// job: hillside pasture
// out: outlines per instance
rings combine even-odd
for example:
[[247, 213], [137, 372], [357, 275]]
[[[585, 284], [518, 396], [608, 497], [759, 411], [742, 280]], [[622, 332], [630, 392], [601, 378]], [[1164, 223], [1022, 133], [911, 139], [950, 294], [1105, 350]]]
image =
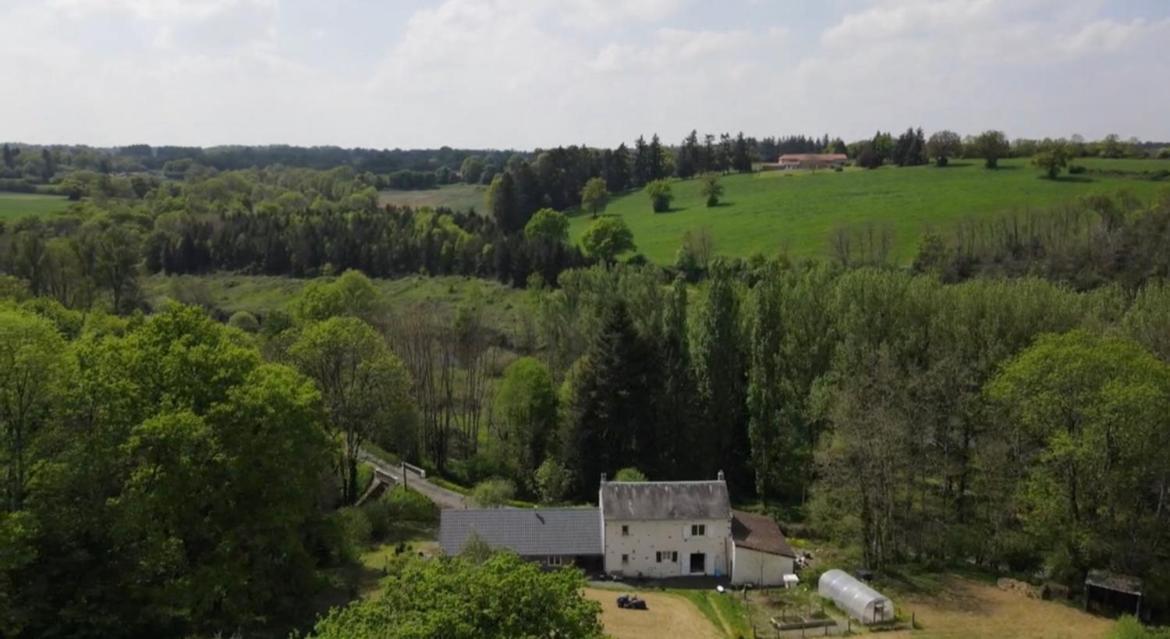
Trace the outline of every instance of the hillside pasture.
[[415, 190], [386, 190], [379, 193], [379, 201], [383, 204], [390, 204], [415, 208], [429, 207], [433, 208], [444, 207], [459, 211], [473, 209], [480, 211], [484, 209], [485, 194], [488, 187], [482, 185], [452, 184], [433, 189]]
[[68, 198], [61, 196], [45, 195], [26, 193], [20, 193], [0, 192], [0, 220], [10, 220], [24, 217], [56, 213], [66, 210], [69, 203]]
[[[725, 195], [719, 206], [708, 209], [700, 192], [701, 180], [673, 181], [674, 202], [669, 213], [654, 214], [647, 196], [639, 190], [615, 197], [606, 213], [623, 217], [631, 229], [638, 251], [657, 264], [672, 264], [685, 232], [708, 228], [712, 236], [716, 255], [738, 256], [786, 254], [793, 258], [822, 257], [830, 254], [830, 237], [840, 229], [874, 226], [889, 229], [893, 235], [893, 259], [906, 264], [912, 259], [922, 233], [929, 228], [944, 231], [963, 219], [1052, 206], [1089, 194], [1111, 194], [1123, 189], [1145, 199], [1170, 188], [1170, 182], [1099, 174], [1064, 176], [1057, 180], [1047, 180], [1025, 159], [1002, 160], [1000, 170], [986, 170], [980, 160], [957, 160], [944, 169], [931, 166], [807, 171], [779, 171], [723, 176]], [[1148, 171], [1150, 163], [1169, 163], [1159, 160], [1093, 160], [1087, 163], [1094, 170]], [[572, 240], [578, 242], [592, 220], [586, 213], [573, 216], [570, 232]]]

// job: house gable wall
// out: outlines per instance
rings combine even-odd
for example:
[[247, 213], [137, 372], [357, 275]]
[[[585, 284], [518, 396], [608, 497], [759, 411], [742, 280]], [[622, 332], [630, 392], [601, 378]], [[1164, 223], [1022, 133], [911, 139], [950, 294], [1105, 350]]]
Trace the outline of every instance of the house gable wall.
[[[730, 520], [641, 520], [607, 521], [603, 523], [604, 567], [607, 573], [629, 576], [642, 576], [650, 578], [666, 578], [700, 574], [690, 572], [690, 557], [692, 553], [704, 553], [706, 557], [704, 575], [725, 576], [729, 574], [728, 540], [731, 533]], [[677, 552], [677, 560], [658, 561], [657, 552]], [[691, 525], [705, 525], [705, 535], [691, 536]], [[628, 534], [622, 535], [622, 526], [628, 526]], [[627, 555], [627, 562], [623, 564], [622, 555]]]

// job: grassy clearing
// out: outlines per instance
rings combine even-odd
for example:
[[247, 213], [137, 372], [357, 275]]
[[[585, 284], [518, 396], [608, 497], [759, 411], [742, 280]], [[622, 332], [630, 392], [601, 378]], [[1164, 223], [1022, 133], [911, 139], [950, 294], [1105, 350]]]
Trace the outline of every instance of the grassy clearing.
[[380, 192], [380, 203], [385, 204], [391, 204], [415, 208], [428, 207], [435, 208], [444, 207], [459, 211], [465, 211], [469, 209], [483, 210], [487, 187], [481, 185], [451, 184], [434, 189], [405, 191], [401, 190], [388, 190]]
[[[831, 234], [837, 229], [872, 224], [893, 230], [895, 258], [904, 263], [911, 260], [921, 233], [930, 227], [944, 229], [965, 218], [1054, 205], [1091, 193], [1112, 193], [1124, 188], [1143, 198], [1170, 188], [1170, 183], [1095, 174], [1068, 176], [1056, 181], [1045, 179], [1023, 159], [1003, 161], [999, 170], [985, 170], [977, 160], [956, 161], [943, 170], [932, 166], [862, 170], [760, 173], [724, 176], [725, 200], [719, 207], [707, 208], [699, 192], [700, 180], [673, 182], [675, 200], [670, 213], [652, 214], [648, 197], [639, 191], [616, 197], [606, 212], [625, 218], [640, 252], [656, 263], [672, 263], [685, 232], [709, 227], [718, 254], [737, 256], [784, 253], [796, 258], [827, 256]], [[1094, 171], [1110, 167], [1122, 170], [1146, 170], [1148, 163], [1168, 162], [1156, 160], [1091, 160]], [[571, 221], [571, 239], [578, 242], [591, 221], [588, 215], [576, 214]]]
[[69, 203], [68, 198], [61, 196], [0, 192], [0, 220], [17, 219], [22, 217], [57, 213], [66, 210]]
[[[186, 275], [180, 276], [153, 275], [142, 279], [148, 302], [159, 304], [165, 298], [179, 299], [221, 309], [228, 314], [243, 310], [262, 315], [277, 310], [291, 310], [290, 304], [310, 280], [276, 276], [258, 276], [227, 274], [215, 274], [203, 276]], [[522, 318], [529, 315], [528, 298], [523, 292], [490, 280], [455, 276], [430, 277], [410, 276], [396, 279], [375, 279], [374, 283], [390, 311], [418, 305], [431, 305], [439, 312], [453, 311], [460, 303], [474, 301], [481, 305], [486, 322], [493, 327], [520, 327]]]
[[913, 613], [922, 630], [911, 632], [886, 633], [882, 636], [924, 639], [942, 638], [963, 639], [988, 639], [1006, 637], [1025, 639], [1063, 638], [1068, 639], [1103, 639], [1114, 625], [1112, 620], [1088, 614], [1068, 603], [1032, 599], [1020, 593], [1001, 590], [993, 584], [959, 575], [937, 575], [907, 591], [894, 584], [887, 583], [879, 585], [905, 614]]

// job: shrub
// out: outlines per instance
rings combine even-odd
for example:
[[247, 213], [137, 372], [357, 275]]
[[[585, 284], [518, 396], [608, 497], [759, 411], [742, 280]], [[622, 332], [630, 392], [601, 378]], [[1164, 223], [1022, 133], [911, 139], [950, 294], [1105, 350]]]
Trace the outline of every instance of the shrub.
[[246, 311], [238, 311], [229, 318], [228, 325], [247, 333], [256, 333], [259, 329], [259, 323], [254, 315]]
[[438, 508], [432, 501], [422, 494], [407, 487], [396, 486], [379, 501], [388, 504], [391, 516], [400, 521], [421, 522], [435, 522], [438, 517]]
[[471, 498], [479, 507], [500, 507], [515, 497], [515, 486], [510, 480], [495, 478], [478, 483], [472, 493]]
[[650, 182], [646, 184], [645, 191], [649, 196], [652, 204], [652, 208], [655, 213], [660, 213], [669, 211], [673, 196], [671, 186], [667, 180], [659, 179]]
[[708, 208], [716, 206], [719, 202], [720, 197], [723, 195], [724, 189], [717, 174], [712, 173], [704, 176], [700, 192], [706, 199], [706, 205]]
[[615, 476], [615, 481], [624, 482], [642, 482], [647, 481], [646, 475], [636, 468], [632, 467], [619, 469]]
[[329, 516], [335, 528], [335, 534], [330, 535], [330, 540], [335, 546], [332, 554], [341, 560], [356, 561], [360, 556], [362, 549], [371, 540], [373, 529], [370, 521], [361, 509], [353, 507], [346, 507], [339, 510]]
[[572, 474], [566, 467], [550, 457], [545, 460], [535, 471], [535, 484], [542, 503], [553, 503], [561, 501], [567, 493], [571, 482]]

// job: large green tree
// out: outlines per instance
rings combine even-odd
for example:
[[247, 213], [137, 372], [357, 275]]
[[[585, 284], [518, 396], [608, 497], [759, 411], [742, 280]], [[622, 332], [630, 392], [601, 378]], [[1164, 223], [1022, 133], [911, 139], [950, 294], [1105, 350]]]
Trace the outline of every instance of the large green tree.
[[1020, 464], [1028, 471], [1018, 494], [1020, 518], [1048, 553], [1048, 563], [1059, 576], [1077, 579], [1089, 568], [1103, 566], [1131, 574], [1149, 574], [1152, 568], [1167, 569], [1164, 551], [1170, 543], [1170, 514], [1163, 505], [1170, 485], [1170, 457], [1165, 452], [1170, 446], [1170, 368], [1132, 341], [1075, 331], [1066, 334], [1042, 336], [1035, 345], [1010, 362], [988, 387], [989, 396], [1003, 407], [1014, 428], [1015, 457], [1004, 462]]
[[318, 639], [417, 639], [441, 637], [445, 639], [507, 639], [526, 638], [601, 639], [603, 634], [599, 617], [600, 605], [584, 597], [582, 573], [574, 570], [542, 571], [538, 565], [509, 554], [500, 553], [488, 556], [482, 563], [461, 557], [432, 560], [411, 560], [385, 581], [381, 596], [335, 609], [318, 623], [312, 636]]
[[591, 256], [604, 262], [613, 262], [618, 255], [629, 251], [636, 250], [632, 233], [621, 217], [611, 216], [605, 216], [594, 221], [582, 236], [581, 241], [586, 253]]
[[[389, 350], [383, 337], [362, 320], [350, 317], [334, 317], [307, 327], [290, 349], [290, 354], [297, 367], [316, 382], [321, 391], [329, 423], [343, 445], [338, 465], [342, 503], [353, 504], [358, 496], [357, 474], [358, 454], [363, 444], [373, 437], [383, 442], [405, 440], [404, 433], [413, 427], [414, 409], [410, 394], [411, 377], [402, 361]], [[412, 450], [399, 450], [406, 455]]]
[[495, 440], [496, 452], [501, 462], [512, 470], [515, 477], [527, 485], [532, 485], [535, 471], [550, 450], [556, 448], [557, 398], [552, 376], [544, 364], [532, 357], [523, 357], [513, 362], [505, 369], [503, 379], [497, 387], [493, 406], [496, 414]]

